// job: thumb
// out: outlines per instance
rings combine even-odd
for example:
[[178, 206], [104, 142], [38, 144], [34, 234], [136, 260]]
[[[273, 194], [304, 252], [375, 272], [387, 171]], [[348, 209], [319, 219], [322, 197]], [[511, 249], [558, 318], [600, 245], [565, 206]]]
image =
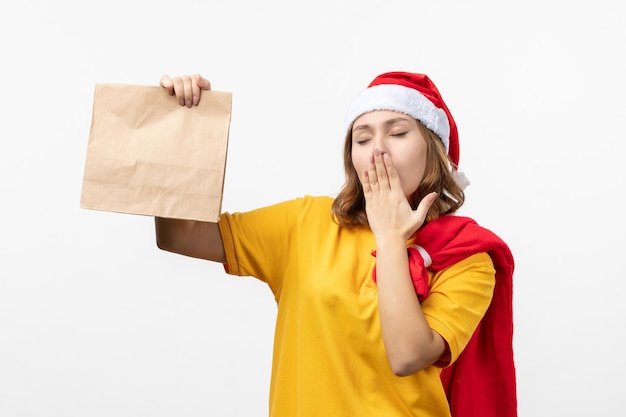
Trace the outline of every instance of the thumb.
[[430, 208], [435, 201], [438, 197], [438, 193], [434, 192], [431, 192], [424, 197], [420, 202], [415, 212], [416, 217], [420, 220], [419, 224], [422, 225], [427, 215]]
[[174, 84], [171, 78], [166, 74], [165, 74], [161, 76], [159, 84], [161, 87], [165, 88], [167, 92], [171, 95], [175, 94], [174, 93]]

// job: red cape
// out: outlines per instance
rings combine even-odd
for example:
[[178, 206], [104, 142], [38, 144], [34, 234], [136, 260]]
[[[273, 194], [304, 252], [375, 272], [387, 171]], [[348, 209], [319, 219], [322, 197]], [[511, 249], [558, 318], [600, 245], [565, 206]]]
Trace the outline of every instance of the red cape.
[[[452, 417], [517, 417], [516, 379], [512, 345], [513, 331], [512, 298], [512, 279], [514, 267], [514, 259], [508, 246], [492, 232], [480, 226], [471, 218], [447, 215], [430, 222], [418, 230], [414, 242], [426, 250], [433, 262], [428, 268], [433, 271], [439, 271], [471, 255], [485, 251], [491, 256], [496, 272], [496, 280], [492, 302], [466, 347], [455, 362], [447, 368], [442, 369], [441, 378], [451, 409]], [[415, 289], [420, 301], [428, 296], [428, 277], [422, 256], [415, 248], [409, 247], [409, 264]]]

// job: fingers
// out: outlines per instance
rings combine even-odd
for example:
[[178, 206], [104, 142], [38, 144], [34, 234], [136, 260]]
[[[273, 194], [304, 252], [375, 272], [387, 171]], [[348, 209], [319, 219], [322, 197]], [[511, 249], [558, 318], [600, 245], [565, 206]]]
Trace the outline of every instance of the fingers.
[[175, 95], [180, 105], [183, 106], [191, 107], [199, 103], [202, 90], [210, 90], [211, 86], [210, 81], [204, 78], [199, 74], [195, 74], [190, 76], [182, 76], [171, 78], [167, 75], [163, 75], [160, 80], [160, 86], [164, 88], [171, 95]]
[[191, 85], [192, 105], [198, 105], [200, 98], [201, 90], [210, 90], [211, 86], [209, 80], [204, 79], [200, 74], [195, 74], [191, 76], [192, 83]]
[[376, 182], [380, 190], [389, 190], [389, 184], [386, 166], [385, 165], [385, 158], [388, 159], [388, 155], [384, 154], [377, 148], [374, 151], [373, 160], [373, 164], [369, 164], [375, 169], [375, 173]]
[[372, 155], [369, 160], [369, 166], [363, 170], [361, 176], [359, 177], [363, 190], [365, 199], [369, 200], [375, 190], [377, 193], [379, 189], [379, 183], [374, 164], [374, 158]]
[[189, 77], [185, 76], [180, 78], [182, 81], [183, 101], [183, 103], [179, 98], [179, 102], [181, 105], [185, 105], [190, 108], [193, 104], [193, 80]]
[[381, 158], [384, 164], [385, 172], [385, 177], [389, 184], [390, 189], [394, 189], [401, 190], [401, 184], [400, 180], [399, 175], [394, 164], [393, 164], [390, 154], [384, 153]]
[[195, 74], [191, 76], [193, 77], [192, 78], [200, 89], [205, 90], [209, 90], [211, 89], [211, 85], [210, 81], [204, 78], [199, 74]]
[[359, 178], [362, 186], [365, 198], [367, 199], [368, 197], [371, 193], [371, 187], [367, 170], [363, 170], [362, 174]]
[[376, 148], [370, 157], [368, 166], [366, 170], [367, 185], [373, 192], [386, 192], [392, 189], [392, 186], [399, 185], [399, 181], [397, 173], [389, 155]]
[[431, 207], [438, 197], [438, 193], [432, 192], [426, 195], [419, 203], [417, 208], [413, 210], [402, 187], [400, 177], [390, 155], [375, 149], [369, 159], [369, 163], [362, 173], [360, 178], [366, 204], [368, 219], [372, 228], [376, 227], [377, 233], [385, 233], [390, 230], [400, 232], [408, 239], [424, 222]]

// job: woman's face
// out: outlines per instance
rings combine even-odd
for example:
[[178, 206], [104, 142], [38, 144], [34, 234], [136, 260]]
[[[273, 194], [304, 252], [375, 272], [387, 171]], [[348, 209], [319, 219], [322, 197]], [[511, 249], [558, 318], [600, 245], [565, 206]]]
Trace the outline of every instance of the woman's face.
[[399, 175], [405, 196], [411, 201], [413, 196], [422, 180], [425, 171], [427, 156], [427, 143], [418, 126], [418, 122], [411, 117], [394, 111], [372, 111], [361, 116], [355, 120], [352, 129], [352, 162], [358, 175], [362, 176], [363, 171], [368, 167], [370, 158], [377, 147], [383, 153], [388, 153]]

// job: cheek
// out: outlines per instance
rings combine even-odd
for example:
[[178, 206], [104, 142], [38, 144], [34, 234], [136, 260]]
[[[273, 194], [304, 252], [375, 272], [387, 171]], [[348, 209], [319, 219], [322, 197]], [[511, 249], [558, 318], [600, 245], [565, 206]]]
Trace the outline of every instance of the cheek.
[[363, 171], [367, 168], [369, 159], [369, 154], [365, 152], [361, 152], [353, 150], [351, 158], [354, 167], [356, 172], [360, 177]]
[[393, 159], [404, 189], [406, 193], [411, 193], [415, 191], [421, 182], [425, 171], [426, 159], [425, 153], [412, 151], [395, 153], [397, 154]]

